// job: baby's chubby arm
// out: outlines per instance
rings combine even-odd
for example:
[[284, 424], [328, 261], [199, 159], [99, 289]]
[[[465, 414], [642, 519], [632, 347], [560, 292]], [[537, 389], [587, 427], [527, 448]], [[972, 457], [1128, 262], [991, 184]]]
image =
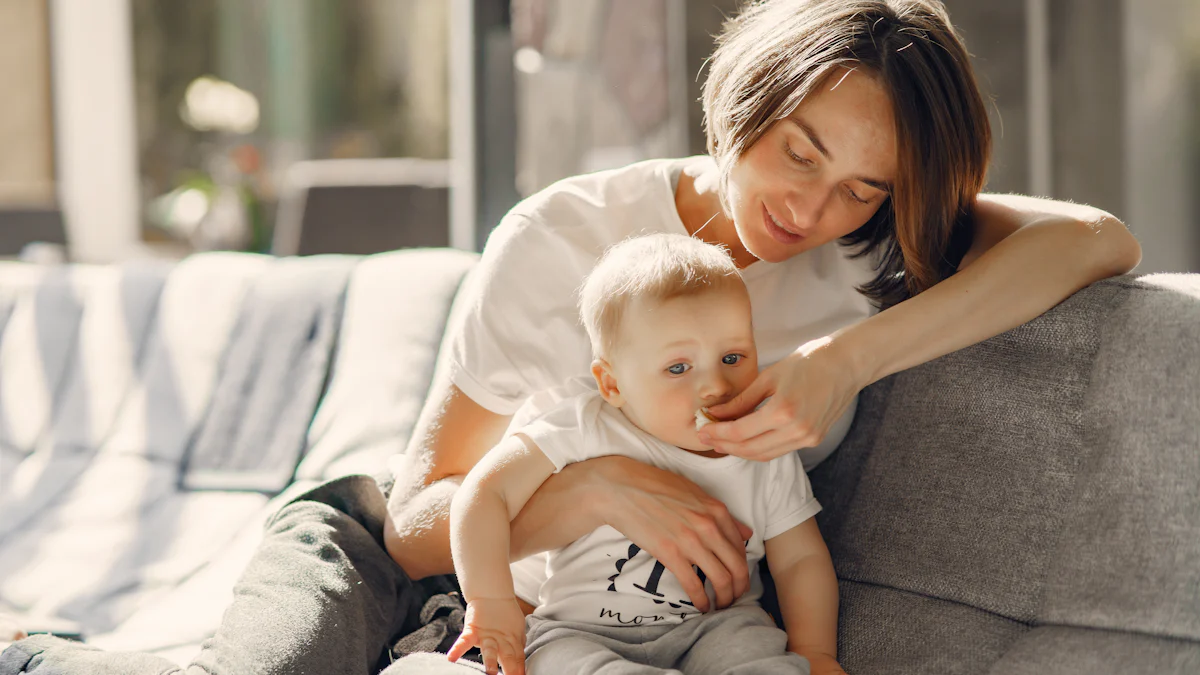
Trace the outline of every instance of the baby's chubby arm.
[[449, 652], [449, 659], [456, 660], [472, 646], [480, 646], [488, 674], [496, 672], [497, 660], [508, 675], [521, 675], [524, 671], [525, 620], [516, 600], [510, 568], [510, 524], [533, 494], [555, 472], [555, 466], [527, 436], [516, 434], [500, 442], [469, 472], [452, 500], [450, 511], [450, 543], [455, 570], [468, 607], [463, 633]]
[[837, 580], [829, 553], [813, 517], [765, 542], [767, 562], [777, 589], [779, 603], [788, 636], [788, 649], [807, 658], [810, 662], [812, 675], [845, 674], [836, 660], [837, 637], [838, 595]]

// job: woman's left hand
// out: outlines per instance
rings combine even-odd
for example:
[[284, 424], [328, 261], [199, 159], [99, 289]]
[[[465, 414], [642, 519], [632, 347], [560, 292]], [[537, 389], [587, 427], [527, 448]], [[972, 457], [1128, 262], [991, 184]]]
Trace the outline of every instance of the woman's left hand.
[[[758, 461], [767, 461], [804, 447], [814, 447], [820, 443], [830, 428], [845, 412], [862, 386], [849, 366], [832, 347], [832, 337], [825, 337], [805, 344], [792, 354], [761, 372], [751, 385], [730, 401], [708, 409], [717, 419], [728, 420], [707, 424], [698, 434], [700, 440], [720, 452]], [[767, 402], [755, 410], [768, 397]]]

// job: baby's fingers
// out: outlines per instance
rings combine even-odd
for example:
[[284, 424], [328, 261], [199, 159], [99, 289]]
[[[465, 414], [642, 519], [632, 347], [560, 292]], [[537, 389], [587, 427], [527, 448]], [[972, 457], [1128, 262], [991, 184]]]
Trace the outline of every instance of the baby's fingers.
[[480, 645], [485, 670], [488, 675], [497, 675], [498, 671], [498, 647], [495, 638], [484, 637]]
[[500, 647], [499, 662], [505, 675], [525, 675], [525, 662], [523, 650], [519, 645], [515, 645], [506, 642]]
[[468, 651], [478, 643], [477, 637], [471, 628], [467, 627], [461, 634], [447, 653], [448, 659], [453, 662], [457, 661]]

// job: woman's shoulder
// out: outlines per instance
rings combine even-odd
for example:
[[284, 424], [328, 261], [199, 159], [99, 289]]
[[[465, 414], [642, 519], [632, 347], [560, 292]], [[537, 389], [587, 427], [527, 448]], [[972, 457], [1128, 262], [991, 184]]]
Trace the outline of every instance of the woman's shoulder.
[[561, 235], [599, 241], [606, 245], [620, 240], [638, 231], [673, 231], [678, 218], [674, 203], [674, 178], [689, 159], [654, 159], [639, 162], [622, 167], [573, 176], [557, 181], [518, 203], [502, 221], [501, 226], [546, 229]]

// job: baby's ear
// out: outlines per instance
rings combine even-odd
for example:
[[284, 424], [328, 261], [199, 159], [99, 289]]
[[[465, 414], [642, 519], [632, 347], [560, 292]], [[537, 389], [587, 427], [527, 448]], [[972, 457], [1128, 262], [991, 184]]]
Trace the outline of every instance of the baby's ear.
[[591, 370], [601, 395], [609, 404], [619, 408], [623, 405], [623, 399], [614, 373], [610, 364], [605, 359], [595, 359], [592, 363]]

